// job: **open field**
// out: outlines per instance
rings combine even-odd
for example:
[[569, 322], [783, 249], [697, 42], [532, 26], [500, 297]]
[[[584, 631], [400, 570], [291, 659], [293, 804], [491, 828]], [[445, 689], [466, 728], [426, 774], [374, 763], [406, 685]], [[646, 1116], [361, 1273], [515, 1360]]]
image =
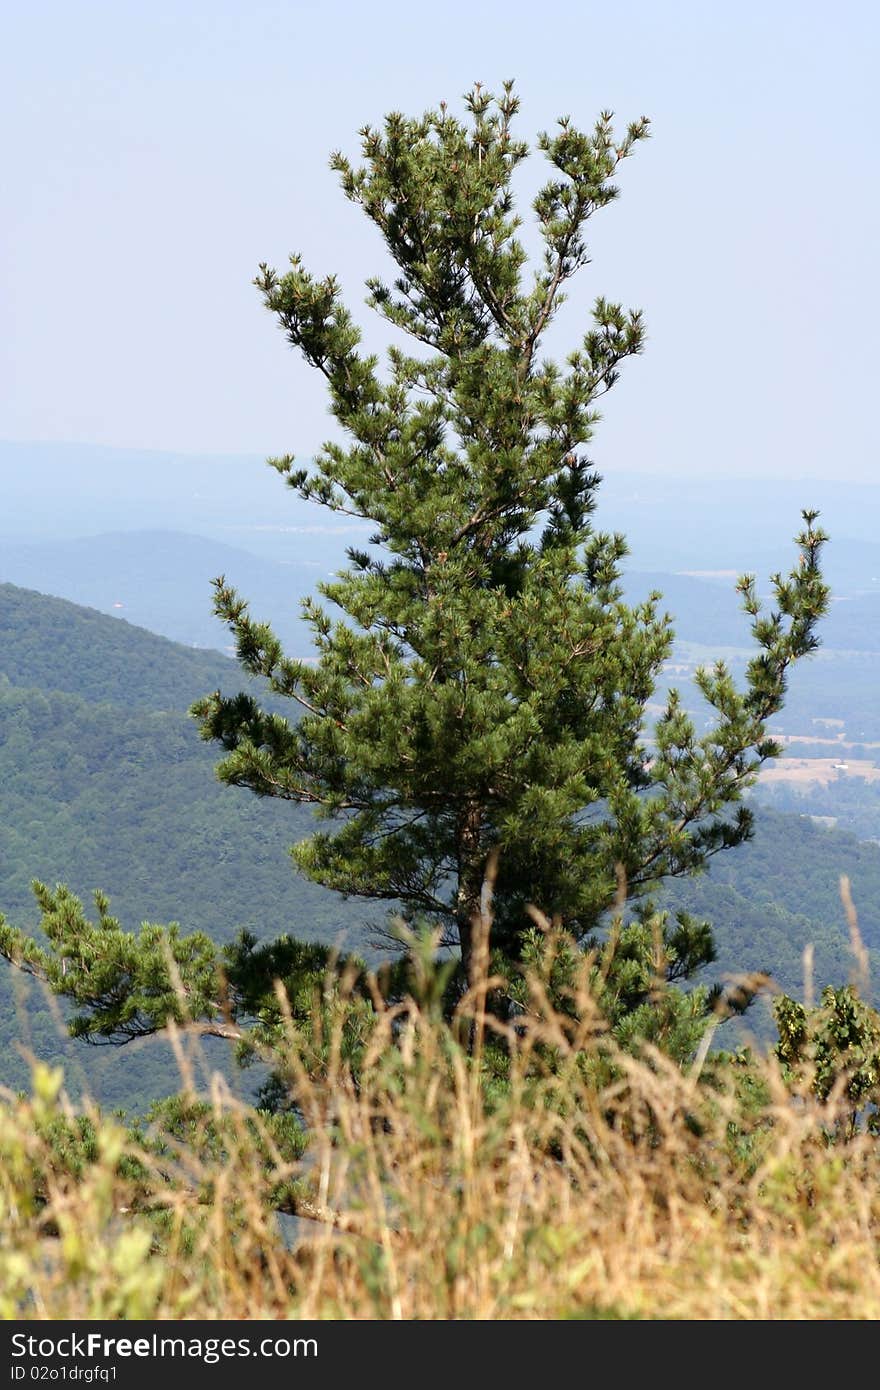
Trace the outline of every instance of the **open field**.
[[880, 782], [880, 769], [873, 761], [860, 759], [841, 761], [830, 758], [809, 758], [785, 757], [763, 769], [759, 777], [759, 782], [765, 784], [787, 782], [803, 785], [820, 785], [825, 786], [844, 779], [863, 779], [868, 782]]
[[[842, 730], [834, 734], [830, 734], [820, 740], [813, 735], [802, 734], [788, 735], [778, 735], [778, 741], [787, 747], [791, 745], [805, 745], [805, 751], [812, 745], [834, 743], [843, 750], [855, 748], [874, 749], [880, 749], [880, 742], [857, 742], [844, 740]], [[824, 721], [831, 724], [831, 721]]]

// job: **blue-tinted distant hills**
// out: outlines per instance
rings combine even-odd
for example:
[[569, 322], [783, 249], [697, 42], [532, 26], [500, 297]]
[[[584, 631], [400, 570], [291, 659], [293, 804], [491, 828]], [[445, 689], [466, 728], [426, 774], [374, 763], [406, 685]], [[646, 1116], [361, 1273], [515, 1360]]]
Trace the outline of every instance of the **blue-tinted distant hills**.
[[[177, 531], [207, 537], [269, 559], [322, 561], [328, 552], [342, 553], [347, 543], [363, 544], [370, 527], [301, 500], [259, 456], [180, 455], [91, 445], [0, 441], [0, 543], [50, 540], [120, 531]], [[880, 485], [841, 483], [830, 466], [828, 479], [718, 478], [708, 458], [705, 477], [681, 477], [640, 472], [604, 473], [594, 520], [599, 529], [622, 531], [629, 543], [631, 568], [641, 571], [724, 570], [768, 572], [788, 566], [802, 507], [817, 507], [834, 542], [828, 554], [829, 576], [841, 593], [880, 586]]]
[[800, 528], [803, 508], [817, 509], [832, 541], [825, 558], [829, 579], [839, 592], [880, 589], [880, 484], [841, 482], [830, 469], [828, 479], [715, 478], [709, 460], [704, 478], [609, 473], [602, 482], [595, 520], [602, 529], [621, 530], [630, 544], [630, 562], [634, 569], [670, 572], [689, 570], [756, 572], [761, 576], [789, 566], [794, 555], [792, 538]]
[[299, 617], [300, 602], [329, 571], [321, 561], [298, 558], [299, 548], [292, 537], [288, 562], [264, 558], [203, 536], [171, 531], [141, 531], [137, 530], [28, 543], [0, 541], [0, 581], [57, 596], [120, 618], [184, 644], [226, 650], [232, 640], [223, 624], [213, 616], [211, 579], [222, 574], [251, 602], [254, 616], [271, 623], [292, 654], [307, 655], [308, 640]]
[[261, 457], [179, 455], [78, 444], [0, 443], [0, 544], [50, 541], [115, 532], [183, 532], [249, 551], [262, 559], [323, 561], [329, 545], [343, 554], [346, 543], [363, 544], [370, 527], [351, 518], [336, 516], [299, 498]]

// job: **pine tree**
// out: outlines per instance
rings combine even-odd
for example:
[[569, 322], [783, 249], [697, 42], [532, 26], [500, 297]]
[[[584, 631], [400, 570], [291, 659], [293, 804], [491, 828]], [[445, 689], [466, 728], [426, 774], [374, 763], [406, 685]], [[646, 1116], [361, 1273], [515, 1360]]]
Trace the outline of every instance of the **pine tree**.
[[[368, 303], [393, 329], [385, 362], [365, 351], [336, 277], [315, 278], [296, 255], [283, 275], [263, 264], [256, 283], [287, 340], [323, 378], [339, 433], [306, 468], [289, 455], [269, 461], [301, 497], [373, 525], [369, 548], [349, 551], [347, 568], [303, 606], [317, 649], [316, 663], [292, 660], [224, 578], [216, 581], [216, 609], [234, 633], [240, 664], [294, 704], [291, 719], [261, 708], [252, 697], [211, 695], [194, 707], [203, 733], [226, 750], [218, 774], [228, 783], [314, 806], [327, 823], [293, 850], [300, 871], [334, 890], [399, 906], [407, 919], [439, 924], [468, 976], [487, 865], [496, 864], [492, 947], [508, 962], [522, 957], [533, 904], [578, 940], [589, 938], [621, 891], [638, 900], [667, 877], [697, 872], [714, 853], [749, 837], [752, 819], [741, 797], [763, 763], [781, 752], [766, 726], [782, 705], [790, 663], [817, 647], [815, 628], [828, 600], [818, 561], [823, 535], [807, 511], [794, 570], [773, 577], [773, 611], [762, 612], [752, 576], [739, 581], [757, 647], [740, 690], [723, 662], [700, 672], [696, 682], [713, 719], [701, 734], [674, 690], [650, 729], [647, 710], [674, 635], [657, 593], [633, 608], [623, 602], [619, 580], [626, 542], [593, 526], [599, 479], [587, 456], [602, 398], [616, 382], [621, 363], [644, 348], [643, 315], [598, 297], [586, 330], [562, 364], [544, 358], [541, 346], [574, 278], [590, 261], [585, 235], [590, 218], [617, 197], [617, 167], [649, 133], [645, 118], [616, 135], [607, 111], [587, 133], [566, 117], [536, 141], [551, 173], [531, 205], [543, 254], [531, 267], [520, 235], [512, 185], [529, 148], [512, 133], [519, 100], [507, 82], [498, 98], [476, 85], [459, 120], [443, 105], [415, 120], [396, 113], [361, 131], [363, 163], [332, 155], [345, 194], [379, 230], [396, 269], [392, 281], [370, 280]], [[707, 934], [679, 922], [667, 931], [668, 970], [673, 977], [712, 957]]]
[[[375, 978], [353, 959], [334, 975], [327, 949], [284, 937], [260, 943], [248, 936], [221, 952], [206, 937], [152, 924], [124, 932], [99, 893], [93, 922], [70, 892], [36, 886], [43, 935], [39, 942], [0, 919], [0, 955], [71, 1002], [70, 1032], [88, 1042], [118, 1044], [178, 1026], [230, 1040], [244, 1059], [257, 1053], [274, 1068], [262, 1100], [284, 1112], [297, 1090], [284, 1055], [291, 1022], [319, 1079], [332, 1034], [356, 1078], [380, 994], [394, 1006], [409, 994], [432, 1012], [458, 1002], [469, 983], [487, 990], [484, 927], [490, 923], [494, 987], [488, 1007], [515, 1016], [531, 1008], [531, 978], [558, 1014], [578, 1009], [584, 975], [615, 1045], [637, 1052], [647, 1040], [679, 1062], [703, 1061], [717, 1021], [747, 1005], [761, 979], [747, 979], [721, 1000], [705, 986], [683, 992], [677, 985], [715, 957], [709, 924], [652, 910], [651, 892], [668, 877], [698, 872], [712, 855], [749, 837], [753, 821], [742, 798], [763, 763], [781, 751], [766, 729], [783, 704], [790, 664], [817, 647], [816, 627], [829, 599], [818, 562], [825, 537], [808, 510], [792, 573], [772, 575], [773, 607], [763, 611], [752, 575], [738, 584], [756, 645], [740, 689], [723, 661], [698, 672], [701, 732], [675, 689], [660, 708], [650, 705], [674, 635], [657, 593], [633, 608], [621, 599], [625, 540], [593, 525], [600, 480], [587, 455], [601, 399], [645, 341], [641, 315], [599, 298], [580, 340], [561, 365], [541, 356], [541, 343], [575, 274], [587, 265], [586, 224], [617, 195], [616, 168], [648, 134], [645, 119], [615, 137], [609, 112], [586, 134], [566, 119], [537, 141], [553, 172], [532, 203], [544, 256], [531, 270], [519, 236], [511, 186], [528, 149], [511, 132], [518, 101], [509, 83], [498, 100], [476, 86], [460, 121], [441, 108], [414, 121], [393, 113], [380, 131], [363, 130], [363, 165], [332, 156], [345, 192], [379, 228], [398, 271], [391, 283], [370, 281], [368, 302], [394, 330], [386, 363], [364, 352], [335, 277], [315, 279], [295, 256], [283, 276], [263, 265], [256, 283], [288, 340], [324, 378], [340, 435], [306, 468], [289, 456], [270, 461], [302, 498], [372, 523], [372, 539], [305, 609], [316, 647], [316, 662], [291, 660], [225, 579], [216, 581], [215, 609], [230, 624], [244, 670], [268, 682], [268, 709], [249, 694], [208, 696], [194, 708], [203, 736], [225, 748], [218, 775], [229, 783], [313, 806], [325, 822], [293, 852], [301, 872], [339, 892], [386, 903], [414, 925], [409, 954]], [[504, 1045], [479, 1053], [491, 1085], [504, 1078]], [[453, 958], [433, 959], [438, 926]]]

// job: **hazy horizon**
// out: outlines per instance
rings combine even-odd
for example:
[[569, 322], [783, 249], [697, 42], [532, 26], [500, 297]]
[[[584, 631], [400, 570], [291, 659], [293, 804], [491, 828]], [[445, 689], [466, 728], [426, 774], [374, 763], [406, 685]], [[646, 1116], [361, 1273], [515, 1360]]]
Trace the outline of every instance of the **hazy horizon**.
[[[170, 461], [179, 458], [205, 462], [215, 460], [219, 463], [267, 464], [271, 454], [251, 448], [225, 450], [218, 448], [153, 447], [82, 438], [16, 437], [0, 435], [0, 448], [40, 448], [89, 450], [97, 454], [108, 453], [152, 456]], [[746, 484], [766, 483], [791, 485], [803, 481], [807, 488], [811, 482], [845, 482], [870, 489], [880, 489], [880, 473], [860, 478], [840, 480], [829, 465], [828, 471], [808, 475], [785, 473], [743, 474], [737, 471], [705, 473], [663, 470], [663, 478], [695, 483], [742, 482]], [[629, 467], [624, 460], [622, 467], [615, 461], [613, 472], [614, 477], [643, 478], [658, 481], [658, 473], [647, 468]], [[603, 467], [597, 457], [595, 467], [604, 483], [612, 471], [612, 466]], [[306, 462], [308, 456], [302, 451], [292, 450]], [[602, 450], [598, 447], [594, 452], [598, 455]]]
[[[522, 98], [518, 132], [530, 142], [564, 112], [586, 127], [608, 106], [622, 123], [646, 113], [654, 135], [621, 170], [619, 203], [596, 216], [589, 239], [593, 256], [545, 349], [555, 356], [575, 345], [597, 293], [644, 309], [649, 334], [645, 354], [621, 375], [591, 449], [598, 468], [662, 476], [869, 479], [875, 471], [879, 429], [872, 408], [877, 297], [873, 260], [880, 218], [873, 112], [880, 15], [875, 6], [846, 0], [831, 13], [820, 3], [707, 7], [690, 0], [659, 8], [638, 0], [608, 10], [595, 4], [472, 6], [453, 0], [427, 26], [398, 0], [379, 0], [369, 8], [261, 1], [119, 6], [106, 0], [35, 0], [0, 17], [0, 105], [5, 131], [0, 309], [9, 328], [0, 343], [0, 438], [218, 456], [312, 453], [332, 430], [321, 381], [286, 347], [250, 283], [261, 259], [280, 266], [295, 249], [315, 273], [339, 272], [348, 303], [373, 347], [383, 339], [363, 305], [363, 280], [387, 263], [377, 233], [343, 196], [326, 164], [331, 148], [357, 154], [359, 127], [395, 107], [414, 114], [446, 98], [454, 110], [475, 78], [492, 88], [512, 75]], [[537, 157], [521, 188], [533, 188], [543, 162]]]

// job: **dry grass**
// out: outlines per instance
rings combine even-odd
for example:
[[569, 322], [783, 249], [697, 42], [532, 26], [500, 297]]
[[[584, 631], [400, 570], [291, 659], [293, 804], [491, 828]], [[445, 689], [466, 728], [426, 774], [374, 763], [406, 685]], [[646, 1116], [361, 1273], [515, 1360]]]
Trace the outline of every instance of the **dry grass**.
[[[638, 1059], [617, 1053], [586, 991], [569, 1018], [552, 1013], [536, 980], [523, 1026], [503, 1039], [511, 1054], [509, 1085], [486, 1083], [494, 1034], [484, 1032], [485, 982], [450, 1026], [409, 1003], [379, 1012], [358, 1083], [332, 1045], [320, 1079], [313, 1075], [309, 1050], [290, 1026], [287, 1058], [312, 1144], [298, 1172], [277, 1153], [215, 1076], [209, 1090], [212, 1118], [229, 1126], [222, 1154], [198, 1139], [159, 1158], [95, 1115], [95, 1140], [84, 1160], [67, 1140], [78, 1120], [60, 1088], [60, 1076], [38, 1067], [32, 1099], [3, 1098], [0, 1116], [0, 1311], [5, 1318], [112, 1318], [551, 1319], [570, 1317], [693, 1319], [873, 1319], [880, 1316], [880, 1170], [877, 1141], [864, 1133], [839, 1146], [830, 1142], [841, 1098], [821, 1104], [811, 1096], [809, 1075], [787, 1085], [773, 1062], [719, 1068], [709, 1057], [699, 1078], [651, 1051]], [[271, 1190], [295, 1176], [309, 1187], [296, 1241], [283, 1239], [268, 1201]]]

